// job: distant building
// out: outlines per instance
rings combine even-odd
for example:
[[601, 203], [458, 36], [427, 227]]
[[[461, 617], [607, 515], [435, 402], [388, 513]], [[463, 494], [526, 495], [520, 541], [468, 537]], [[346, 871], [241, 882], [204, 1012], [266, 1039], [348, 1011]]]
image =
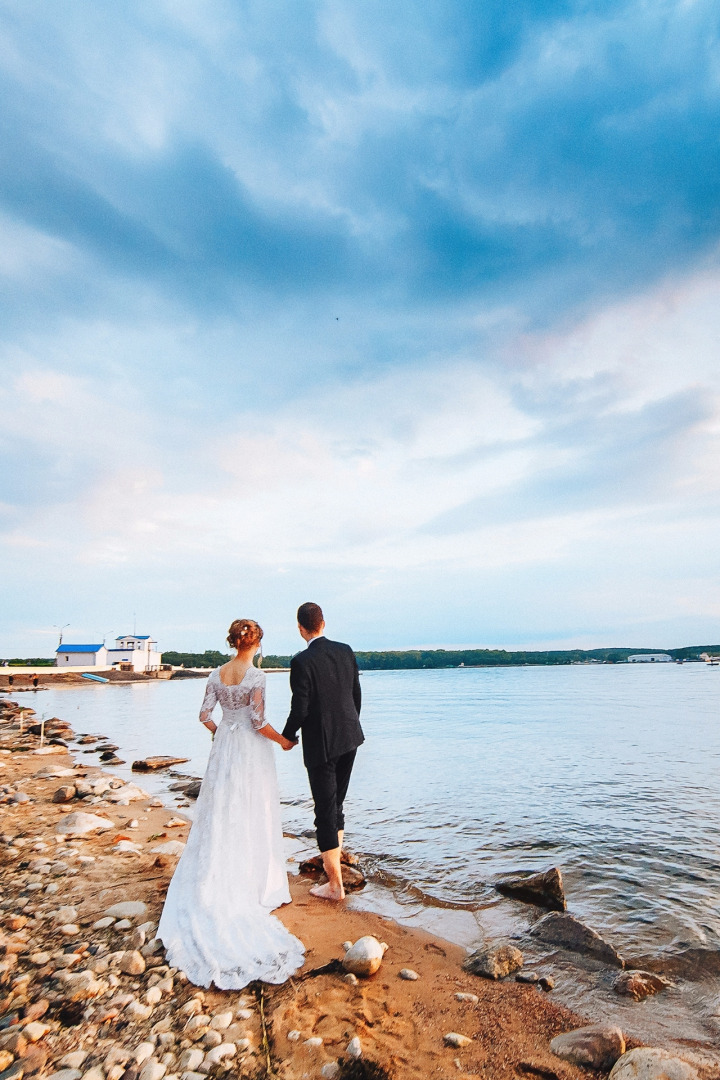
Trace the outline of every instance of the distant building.
[[157, 651], [157, 642], [147, 635], [124, 635], [117, 638], [115, 646], [107, 650], [108, 664], [131, 664], [134, 671], [139, 672], [147, 672], [159, 670], [161, 662], [161, 653]]
[[669, 654], [663, 653], [644, 653], [640, 654], [635, 654], [628, 656], [627, 661], [629, 663], [659, 663], [672, 662], [672, 658]]
[[161, 667], [161, 654], [157, 649], [157, 642], [148, 635], [124, 635], [115, 639], [115, 645], [108, 649], [102, 644], [61, 644], [56, 651], [55, 667], [78, 667], [82, 668], [127, 665], [135, 672], [145, 673], [156, 671]]
[[56, 651], [55, 667], [76, 667], [107, 666], [109, 662], [107, 658], [108, 651], [103, 644], [61, 644]]

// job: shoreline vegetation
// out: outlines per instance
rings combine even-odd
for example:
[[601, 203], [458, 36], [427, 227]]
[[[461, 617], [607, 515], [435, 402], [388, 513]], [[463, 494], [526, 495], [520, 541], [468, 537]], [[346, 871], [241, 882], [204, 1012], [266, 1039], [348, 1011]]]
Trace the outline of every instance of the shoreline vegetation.
[[[425, 1080], [430, 1077], [466, 1080], [581, 1080], [590, 1064], [596, 1077], [607, 1075], [614, 1062], [613, 1080], [631, 1080], [639, 1066], [648, 1080], [668, 1075], [686, 1080], [708, 1080], [716, 1074], [711, 1062], [685, 1050], [681, 1059], [666, 1051], [641, 1047], [611, 1024], [578, 1029], [582, 1018], [552, 1000], [527, 971], [509, 979], [518, 962], [487, 977], [485, 948], [467, 958], [463, 949], [437, 937], [351, 905], [325, 905], [308, 894], [312, 880], [302, 873], [290, 878], [293, 903], [276, 912], [291, 932], [305, 941], [308, 959], [300, 973], [281, 986], [253, 984], [241, 991], [199, 990], [167, 962], [155, 932], [167, 888], [190, 823], [136, 786], [74, 757], [67, 741], [100, 746], [103, 735], [74, 733], [67, 722], [56, 718], [49, 743], [41, 744], [40, 724], [22, 723], [18, 702], [0, 701], [0, 794], [4, 815], [0, 852], [0, 1071], [7, 1080], [201, 1080], [227, 1077], [348, 1080]], [[388, 945], [377, 972], [359, 979], [342, 968], [343, 943], [368, 935]], [[508, 946], [490, 952], [490, 962], [503, 964], [519, 950]]]
[[[700, 645], [671, 649], [635, 648], [601, 648], [590, 650], [545, 650], [457, 649], [355, 651], [360, 670], [401, 670], [470, 667], [541, 666], [585, 664], [611, 664], [626, 663], [629, 655], [654, 654], [663, 653], [678, 662], [702, 662], [703, 654], [720, 655], [720, 645]], [[206, 650], [202, 653], [171, 651], [162, 653], [162, 662], [177, 668], [215, 668], [230, 661], [231, 656], [216, 650]], [[54, 658], [15, 658], [0, 658], [0, 665], [11, 667], [55, 667]], [[288, 669], [293, 655], [270, 654], [263, 657], [262, 666], [266, 669]]]

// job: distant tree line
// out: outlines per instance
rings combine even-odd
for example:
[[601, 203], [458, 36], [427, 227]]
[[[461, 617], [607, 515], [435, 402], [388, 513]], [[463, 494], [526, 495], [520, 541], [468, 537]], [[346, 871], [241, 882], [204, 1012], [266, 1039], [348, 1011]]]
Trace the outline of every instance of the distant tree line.
[[7, 664], [10, 666], [54, 666], [56, 658], [52, 658], [8, 658], [0, 660], [0, 664]]

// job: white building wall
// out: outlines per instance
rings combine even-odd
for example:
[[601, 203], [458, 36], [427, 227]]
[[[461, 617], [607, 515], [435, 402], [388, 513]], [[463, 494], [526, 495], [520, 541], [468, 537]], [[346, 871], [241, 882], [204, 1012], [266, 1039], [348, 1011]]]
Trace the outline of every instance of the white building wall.
[[108, 651], [104, 647], [96, 652], [79, 653], [77, 652], [69, 652], [65, 653], [61, 651], [56, 653], [56, 666], [60, 668], [104, 666], [109, 662], [107, 658]]

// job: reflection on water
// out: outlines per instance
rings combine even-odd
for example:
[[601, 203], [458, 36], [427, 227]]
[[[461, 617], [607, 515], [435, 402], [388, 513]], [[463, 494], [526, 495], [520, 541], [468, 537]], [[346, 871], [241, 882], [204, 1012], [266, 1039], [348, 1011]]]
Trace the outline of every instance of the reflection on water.
[[[414, 920], [430, 904], [448, 905], [457, 912], [452, 925], [465, 927], [457, 939], [478, 937], [478, 924], [491, 935], [499, 927], [522, 929], [532, 915], [523, 905], [498, 900], [491, 884], [498, 873], [557, 865], [563, 869], [570, 910], [605, 935], [628, 957], [651, 953], [669, 946], [720, 949], [720, 727], [719, 723], [720, 668], [671, 664], [363, 673], [363, 721], [367, 742], [359, 753], [347, 805], [348, 840], [392, 886], [398, 909]], [[78, 731], [102, 732], [118, 743], [127, 762], [154, 752], [189, 756], [188, 773], [203, 775], [210, 737], [196, 720], [204, 684], [193, 680], [156, 683], [56, 689], [35, 698], [37, 709], [69, 720]], [[312, 828], [312, 813], [300, 751], [277, 755], [286, 830], [301, 834]], [[282, 726], [290, 698], [286, 674], [268, 675], [268, 713], [277, 728]], [[639, 1006], [645, 1016], [671, 1007], [657, 999]], [[143, 776], [143, 785], [156, 791], [167, 779]], [[705, 1037], [715, 1021], [703, 1016]]]

